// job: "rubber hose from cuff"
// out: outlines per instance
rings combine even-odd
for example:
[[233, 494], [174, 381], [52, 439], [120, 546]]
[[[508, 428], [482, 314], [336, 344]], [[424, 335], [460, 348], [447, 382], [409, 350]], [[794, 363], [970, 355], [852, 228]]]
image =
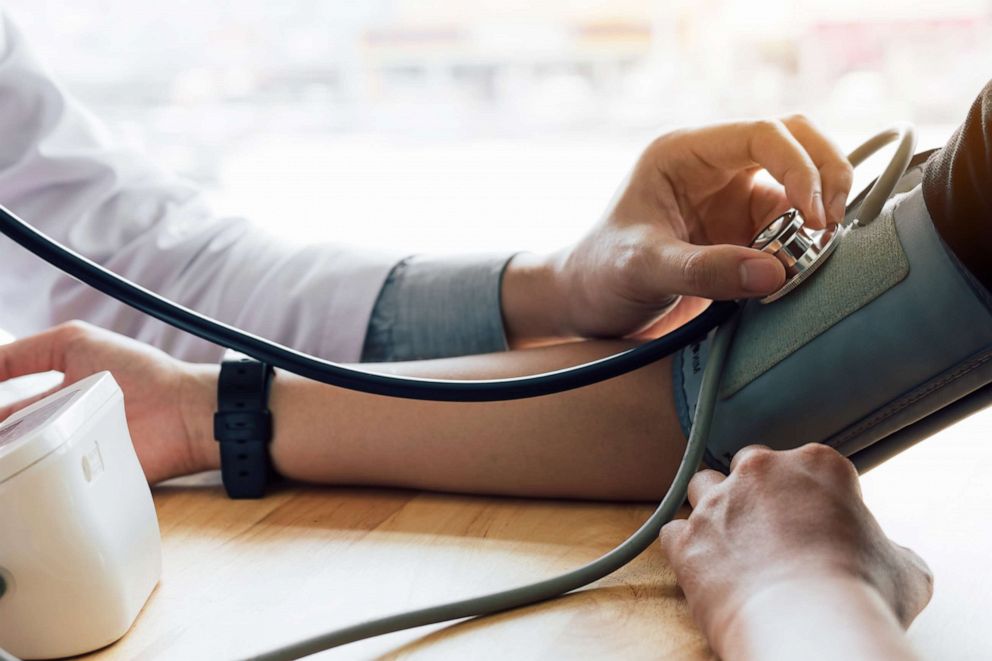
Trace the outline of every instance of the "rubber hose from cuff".
[[336, 630], [252, 657], [253, 661], [282, 661], [300, 658], [353, 642], [397, 631], [453, 620], [493, 614], [552, 599], [586, 586], [612, 573], [627, 564], [656, 542], [662, 527], [672, 519], [685, 500], [689, 482], [701, 463], [709, 433], [723, 369], [740, 316], [738, 311], [717, 332], [710, 358], [704, 373], [695, 421], [687, 442], [686, 450], [670, 488], [654, 513], [636, 532], [616, 548], [583, 567], [553, 578], [505, 591], [385, 617]]

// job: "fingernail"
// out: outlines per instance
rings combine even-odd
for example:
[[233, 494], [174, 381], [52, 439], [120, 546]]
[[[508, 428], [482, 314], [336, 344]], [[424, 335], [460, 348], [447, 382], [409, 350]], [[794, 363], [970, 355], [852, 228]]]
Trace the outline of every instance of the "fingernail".
[[831, 220], [834, 222], [839, 223], [843, 221], [846, 211], [846, 205], [847, 193], [840, 192], [835, 194], [830, 202]]
[[782, 280], [782, 268], [779, 263], [771, 259], [748, 259], [740, 263], [740, 275], [742, 288], [746, 291], [756, 293], [770, 293], [779, 287]]
[[810, 202], [811, 202], [810, 207], [816, 217], [815, 219], [821, 224], [826, 223], [826, 214], [823, 203], [822, 196], [822, 192], [816, 191], [812, 194]]

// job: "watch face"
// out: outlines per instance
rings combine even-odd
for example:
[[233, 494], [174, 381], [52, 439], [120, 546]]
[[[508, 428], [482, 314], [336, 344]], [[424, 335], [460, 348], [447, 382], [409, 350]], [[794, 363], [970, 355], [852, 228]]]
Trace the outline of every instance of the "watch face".
[[58, 396], [50, 402], [27, 415], [13, 422], [0, 424], [0, 450], [6, 446], [11, 445], [31, 432], [41, 427], [49, 420], [66, 404], [78, 394], [79, 390], [71, 390]]

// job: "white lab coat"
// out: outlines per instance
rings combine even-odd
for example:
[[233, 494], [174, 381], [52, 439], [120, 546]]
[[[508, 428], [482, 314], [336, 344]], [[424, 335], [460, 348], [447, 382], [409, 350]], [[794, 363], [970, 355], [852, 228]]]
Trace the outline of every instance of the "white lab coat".
[[[336, 245], [296, 248], [272, 238], [242, 218], [217, 218], [195, 186], [158, 169], [139, 154], [126, 152], [115, 146], [100, 123], [51, 78], [34, 58], [16, 27], [4, 15], [0, 67], [0, 202], [42, 231], [119, 274], [204, 314], [306, 352], [339, 361], [358, 361], [372, 307], [387, 274], [400, 257]], [[215, 361], [223, 350], [151, 319], [59, 273], [0, 234], [0, 326], [22, 336], [70, 319], [81, 319], [155, 345], [186, 361]]]

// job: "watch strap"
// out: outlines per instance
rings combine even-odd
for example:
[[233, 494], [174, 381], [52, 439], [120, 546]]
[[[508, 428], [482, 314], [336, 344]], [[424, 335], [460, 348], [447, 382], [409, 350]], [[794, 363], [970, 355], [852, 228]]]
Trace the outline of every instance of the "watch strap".
[[217, 393], [218, 405], [214, 420], [214, 435], [220, 446], [222, 480], [228, 496], [233, 499], [261, 498], [273, 476], [269, 448], [272, 436], [272, 417], [268, 407], [268, 396], [274, 372], [270, 365], [247, 358], [223, 361], [221, 366]]

